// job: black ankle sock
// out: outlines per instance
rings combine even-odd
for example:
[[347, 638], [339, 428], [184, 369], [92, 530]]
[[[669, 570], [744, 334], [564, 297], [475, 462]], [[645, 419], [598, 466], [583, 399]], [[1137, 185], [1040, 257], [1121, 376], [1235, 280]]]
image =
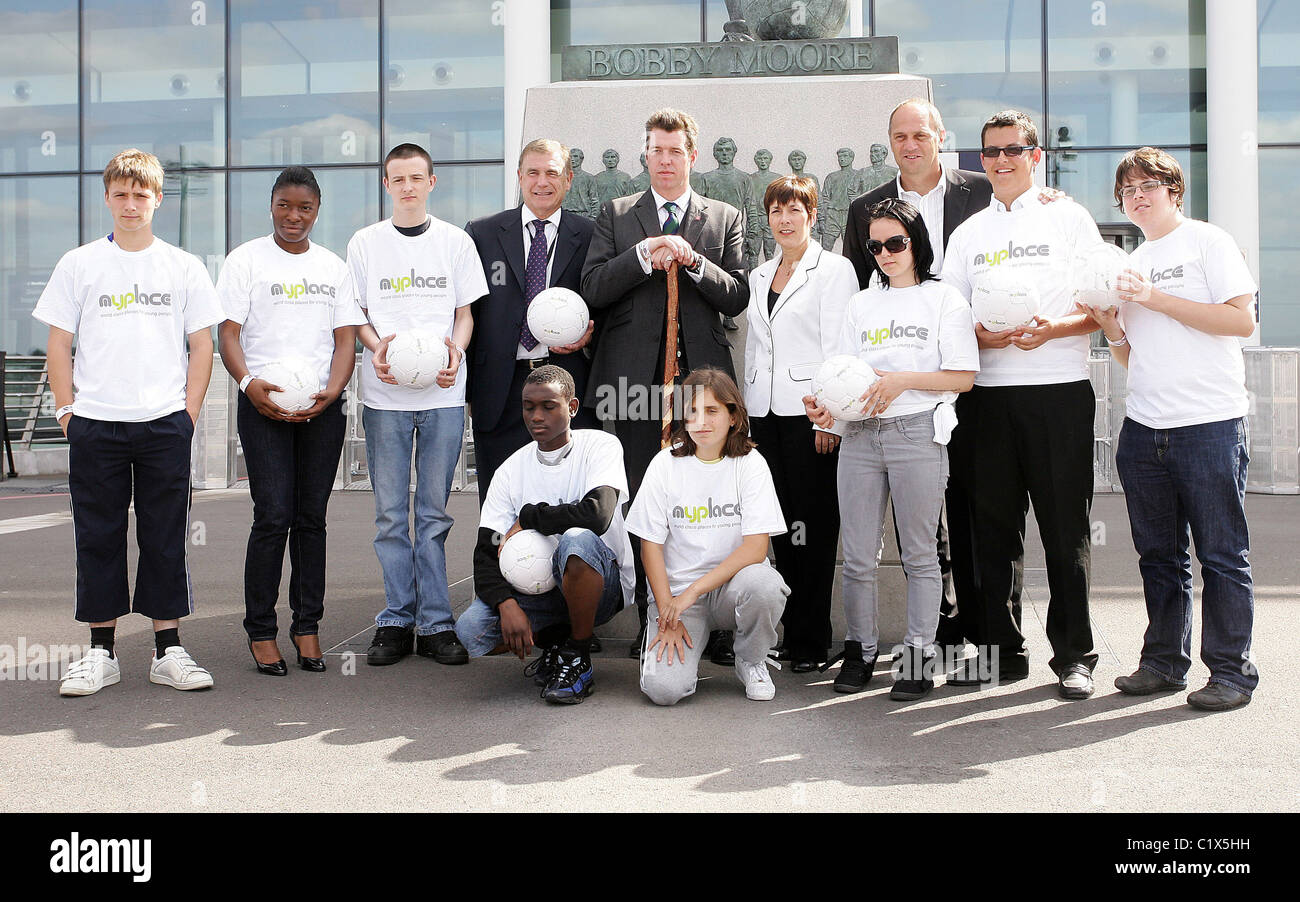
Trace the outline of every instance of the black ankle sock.
[[544, 649], [563, 644], [568, 633], [568, 624], [556, 624], [544, 627], [537, 631], [534, 637], [534, 641], [537, 646]]
[[181, 645], [178, 635], [178, 627], [155, 631], [155, 637], [156, 653], [158, 658], [162, 658], [165, 654], [168, 647], [177, 646]]
[[569, 654], [579, 656], [584, 659], [589, 660], [591, 647], [591, 637], [582, 640], [576, 639], [571, 636], [564, 641], [563, 651]]
[[91, 635], [90, 644], [92, 648], [101, 648], [106, 650], [112, 658], [114, 653], [115, 637], [115, 626], [108, 627], [92, 627], [90, 631]]

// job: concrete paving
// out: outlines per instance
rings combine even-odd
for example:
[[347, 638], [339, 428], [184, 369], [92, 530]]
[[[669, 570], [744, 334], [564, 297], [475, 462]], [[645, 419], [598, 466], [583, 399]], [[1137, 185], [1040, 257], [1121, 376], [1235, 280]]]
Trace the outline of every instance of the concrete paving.
[[[0, 483], [0, 655], [0, 804], [0, 811], [1211, 811], [1300, 811], [1298, 720], [1289, 672], [1291, 640], [1300, 630], [1300, 557], [1294, 553], [1300, 498], [1249, 496], [1257, 600], [1256, 653], [1263, 682], [1250, 706], [1210, 716], [1188, 708], [1181, 693], [1134, 700], [1114, 692], [1111, 680], [1134, 667], [1146, 620], [1122, 496], [1099, 496], [1094, 508], [1093, 620], [1100, 661], [1097, 696], [1086, 702], [1061, 701], [1047, 665], [1045, 578], [1035, 532], [1030, 534], [1026, 621], [1032, 659], [1031, 679], [986, 691], [941, 686], [920, 704], [891, 703], [884, 662], [869, 692], [841, 697], [828, 689], [833, 674], [774, 673], [778, 696], [772, 703], [747, 702], [732, 670], [703, 663], [698, 693], [672, 709], [655, 708], [638, 691], [636, 663], [624, 655], [633, 614], [625, 612], [604, 631], [607, 651], [596, 659], [597, 692], [581, 706], [556, 708], [541, 702], [517, 659], [503, 656], [448, 668], [415, 656], [391, 667], [368, 667], [363, 654], [383, 592], [372, 549], [373, 501], [369, 493], [336, 492], [330, 516], [329, 596], [322, 634], [330, 672], [270, 678], [255, 673], [242, 633], [242, 560], [251, 510], [246, 490], [195, 492], [191, 561], [199, 608], [182, 626], [183, 642], [216, 677], [212, 691], [185, 694], [147, 683], [150, 631], [143, 617], [124, 618], [117, 635], [123, 682], [87, 699], [62, 699], [39, 663], [48, 650], [64, 663], [88, 635], [72, 618], [73, 544], [66, 492], [49, 480]], [[468, 602], [478, 498], [453, 495], [448, 571], [458, 612]], [[1198, 662], [1189, 679], [1198, 689], [1207, 674]], [[13, 667], [17, 654], [37, 666]]]

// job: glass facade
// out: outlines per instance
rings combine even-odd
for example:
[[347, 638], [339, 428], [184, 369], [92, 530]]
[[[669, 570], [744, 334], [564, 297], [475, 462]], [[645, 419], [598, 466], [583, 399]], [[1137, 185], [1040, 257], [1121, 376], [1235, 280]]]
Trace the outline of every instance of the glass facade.
[[[503, 0], [119, 0], [0, 0], [0, 348], [21, 354], [45, 346], [29, 312], [62, 253], [109, 230], [99, 172], [112, 153], [132, 145], [156, 152], [169, 172], [157, 224], [159, 235], [201, 256], [215, 276], [228, 249], [269, 231], [269, 188], [282, 165], [313, 165], [325, 195], [314, 238], [342, 255], [352, 232], [391, 210], [377, 167], [387, 147], [410, 140], [430, 149], [439, 181], [430, 202], [436, 216], [458, 225], [503, 206], [504, 118]], [[1120, 153], [1142, 142], [1165, 146], [1187, 170], [1189, 216], [1207, 216], [1205, 0], [851, 0], [870, 32], [898, 35], [901, 71], [930, 77], [949, 132], [949, 148], [967, 154], [979, 146], [979, 126], [993, 110], [1014, 106], [1035, 117], [1047, 148], [1046, 179], [1083, 203], [1103, 225], [1130, 229], [1110, 198], [1113, 167]], [[1300, 5], [1289, 0], [1258, 0], [1261, 338], [1270, 345], [1300, 345], [1300, 247], [1284, 216], [1300, 205], [1300, 190], [1289, 176], [1300, 163]], [[555, 78], [563, 45], [718, 40], [728, 17], [725, 0], [551, 0], [551, 49]]]

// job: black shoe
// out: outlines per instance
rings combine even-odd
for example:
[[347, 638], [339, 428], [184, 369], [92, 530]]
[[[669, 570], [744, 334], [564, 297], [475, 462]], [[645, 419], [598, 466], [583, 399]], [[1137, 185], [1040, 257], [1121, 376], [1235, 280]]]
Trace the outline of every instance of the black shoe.
[[579, 704], [594, 691], [594, 680], [592, 664], [588, 656], [561, 652], [558, 657], [558, 665], [554, 674], [540, 696], [548, 702], [558, 704]]
[[297, 651], [297, 663], [300, 669], [310, 672], [324, 672], [327, 670], [323, 657], [304, 657], [298, 647], [297, 637], [291, 633], [290, 638]]
[[647, 627], [645, 623], [641, 623], [640, 627], [635, 640], [630, 645], [628, 651], [628, 658], [639, 659], [646, 640], [646, 633]]
[[734, 632], [727, 630], [715, 630], [711, 633], [704, 653], [709, 655], [711, 662], [720, 666], [733, 666], [736, 660], [733, 646]]
[[416, 653], [421, 656], [433, 658], [436, 662], [446, 665], [460, 665], [467, 664], [469, 660], [468, 652], [458, 638], [454, 630], [447, 630], [426, 636], [417, 636], [416, 641]]
[[389, 626], [381, 626], [376, 629], [375, 635], [367, 651], [367, 664], [372, 665], [393, 665], [412, 652], [414, 641], [414, 629]]
[[1091, 671], [1083, 664], [1074, 664], [1062, 670], [1058, 676], [1058, 689], [1062, 698], [1069, 700], [1079, 700], [1086, 699], [1092, 696], [1094, 691], [1094, 683]]
[[275, 662], [268, 664], [258, 661], [252, 647], [252, 641], [250, 638], [248, 645], [250, 652], [254, 659], [257, 671], [261, 674], [271, 676], [283, 676], [287, 675], [287, 666], [283, 658]]
[[539, 656], [529, 663], [524, 670], [524, 676], [532, 677], [535, 685], [542, 688], [547, 686], [558, 667], [560, 652], [560, 645], [552, 645], [542, 650]]
[[1223, 711], [1249, 704], [1252, 697], [1221, 682], [1209, 682], [1204, 688], [1189, 693], [1187, 697], [1188, 704], [1198, 709], [1208, 711]]
[[924, 657], [922, 649], [909, 646], [903, 650], [899, 675], [890, 691], [890, 699], [898, 701], [914, 701], [923, 698], [933, 690], [934, 683], [930, 675], [933, 671], [934, 657]]
[[840, 671], [832, 685], [834, 691], [840, 693], [855, 693], [863, 691], [872, 679], [876, 658], [864, 659], [860, 641], [847, 640], [843, 651], [822, 665], [820, 669], [823, 672], [831, 667], [836, 661], [842, 660]]
[[730, 316], [724, 316], [723, 321], [724, 328], [729, 331], [737, 331], [739, 327], [734, 318]]
[[805, 657], [794, 657], [790, 668], [792, 673], [800, 674], [812, 672], [818, 670], [819, 662]]
[[590, 648], [590, 652], [594, 654], [603, 652], [603, 645], [598, 637], [593, 635], [591, 639]]
[[1115, 687], [1121, 692], [1128, 695], [1143, 696], [1159, 692], [1177, 691], [1186, 688], [1185, 684], [1168, 680], [1150, 671], [1140, 668], [1130, 675], [1117, 677], [1114, 681]]

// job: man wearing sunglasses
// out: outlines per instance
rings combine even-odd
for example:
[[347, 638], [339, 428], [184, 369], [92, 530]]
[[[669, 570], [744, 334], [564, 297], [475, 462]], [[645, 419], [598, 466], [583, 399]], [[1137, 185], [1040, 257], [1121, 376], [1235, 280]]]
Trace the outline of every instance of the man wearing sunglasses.
[[963, 622], [976, 643], [988, 649], [994, 668], [967, 667], [948, 681], [958, 685], [1026, 678], [1029, 664], [1021, 622], [1019, 599], [1026, 511], [1032, 501], [1044, 548], [1050, 595], [1046, 631], [1054, 653], [1050, 663], [1064, 699], [1091, 697], [1096, 662], [1088, 611], [1094, 396], [1088, 373], [1089, 333], [1098, 327], [1084, 314], [1076, 313], [1070, 282], [1071, 261], [1103, 242], [1095, 223], [1082, 207], [1070, 200], [1040, 205], [1032, 175], [1042, 156], [1036, 125], [1023, 113], [1011, 109], [991, 116], [982, 129], [982, 164], [993, 188], [993, 202], [957, 228], [949, 242], [941, 277], [970, 300], [973, 289], [1007, 277], [1037, 290], [1040, 312], [1029, 324], [991, 333], [975, 321], [981, 364], [973, 389], [957, 401], [958, 426], [950, 450], [951, 481], [971, 500], [971, 534], [977, 538], [973, 611], [963, 596]]

